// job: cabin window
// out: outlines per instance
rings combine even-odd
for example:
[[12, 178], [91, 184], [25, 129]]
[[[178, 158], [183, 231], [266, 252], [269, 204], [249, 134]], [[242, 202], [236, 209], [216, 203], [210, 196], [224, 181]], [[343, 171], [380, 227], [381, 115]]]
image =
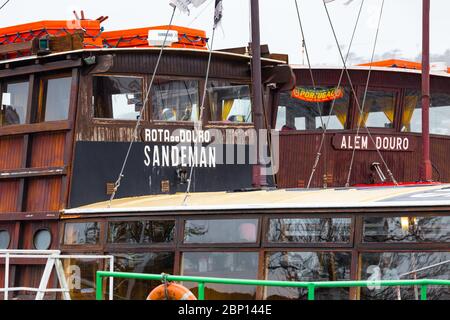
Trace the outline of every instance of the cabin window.
[[96, 278], [96, 273], [98, 270], [102, 270], [102, 261], [93, 259], [64, 259], [64, 271], [69, 283], [70, 293], [72, 300], [95, 300]]
[[[240, 279], [257, 279], [258, 275], [258, 253], [254, 252], [224, 252], [220, 253], [202, 252], [183, 253], [182, 264], [182, 275], [189, 276], [214, 277]], [[213, 284], [205, 284], [205, 298], [208, 300], [252, 300], [256, 299], [256, 287], [250, 286], [225, 286]], [[197, 284], [191, 283], [185, 283], [184, 285], [192, 290], [193, 294], [198, 296], [198, 289]]]
[[10, 233], [6, 230], [0, 230], [0, 250], [5, 250], [9, 248], [10, 242]]
[[66, 223], [64, 233], [64, 245], [95, 245], [99, 243], [100, 237], [100, 224], [97, 222], [91, 222], [87, 223]]
[[346, 88], [324, 87], [320, 87], [315, 90], [311, 87], [298, 87], [291, 93], [281, 93], [277, 118], [276, 129], [280, 131], [311, 130], [321, 130], [325, 127], [330, 130], [342, 130], [347, 127], [350, 91]]
[[41, 104], [38, 113], [38, 122], [49, 122], [54, 121], [67, 120], [69, 111], [72, 77], [61, 77], [55, 78], [45, 78], [41, 80], [41, 95], [40, 102]]
[[50, 248], [52, 240], [52, 236], [50, 231], [46, 229], [42, 229], [35, 232], [33, 239], [34, 248], [38, 250], [47, 250]]
[[258, 220], [254, 219], [252, 220], [191, 220], [186, 222], [185, 229], [184, 242], [187, 244], [202, 244], [225, 243], [256, 243], [258, 231]]
[[[280, 281], [294, 281], [307, 282], [330, 281], [349, 281], [351, 269], [351, 253], [343, 252], [277, 252], [266, 255], [266, 274], [267, 280]], [[282, 299], [299, 300], [307, 300], [307, 290], [303, 288], [271, 288], [267, 287], [265, 296], [269, 300], [278, 300]], [[321, 300], [349, 300], [349, 288], [337, 288], [335, 289], [316, 289], [316, 299]]]
[[386, 128], [393, 129], [394, 127], [396, 100], [397, 95], [396, 92], [373, 90], [369, 90], [367, 94], [364, 106], [363, 107], [364, 92], [360, 98], [360, 108], [364, 110], [361, 117], [361, 112], [356, 106], [356, 111], [358, 115], [358, 125], [361, 127]]
[[372, 217], [364, 219], [364, 241], [377, 243], [396, 242], [406, 243], [417, 242], [442, 242], [440, 243], [450, 242], [450, 217], [416, 217], [404, 216], [406, 217], [388, 218], [380, 218]]
[[[122, 272], [139, 273], [150, 274], [160, 274], [164, 273], [169, 274], [174, 274], [175, 253], [171, 252], [153, 252], [151, 253], [140, 253], [118, 254], [114, 254], [115, 258], [115, 272]], [[160, 281], [143, 281], [127, 279], [123, 279], [122, 281], [116, 282], [114, 290], [114, 300], [145, 300], [153, 289], [162, 284]]]
[[199, 82], [195, 80], [173, 80], [157, 79], [153, 85], [152, 90], [152, 98], [153, 120], [171, 122], [178, 121], [191, 122], [199, 120]]
[[324, 218], [322, 219], [271, 219], [269, 226], [268, 241], [274, 243], [350, 243], [351, 239], [351, 230], [352, 218]]
[[116, 222], [109, 222], [108, 243], [117, 244], [166, 244], [174, 242], [175, 226], [175, 221], [135, 221], [129, 222], [120, 221]]
[[10, 83], [6, 84], [4, 91], [2, 93], [2, 99], [0, 113], [0, 126], [19, 125], [26, 124], [27, 111], [28, 107], [29, 85], [29, 81], [24, 81], [22, 82], [18, 82]]
[[[450, 110], [450, 94], [440, 93], [433, 93], [432, 96], [430, 110], [430, 133], [433, 134], [450, 136]], [[422, 104], [420, 92], [411, 90], [407, 92], [405, 99], [406, 100], [404, 108], [402, 131], [405, 132], [409, 132], [422, 133]]]
[[[361, 280], [369, 280], [373, 281], [382, 280], [404, 280], [427, 279], [450, 279], [450, 252], [414, 252], [410, 253], [404, 252], [381, 252], [379, 253], [365, 253], [361, 254], [361, 263], [359, 273], [361, 276]], [[375, 286], [361, 289], [360, 295], [362, 300], [420, 300], [420, 287], [392, 287], [388, 288]], [[431, 286], [428, 290], [428, 299], [433, 300], [450, 300], [450, 288], [446, 287], [435, 287]]]
[[238, 123], [253, 123], [252, 105], [250, 86], [248, 85], [233, 85], [229, 83], [215, 81], [211, 81], [208, 85], [208, 93], [211, 115], [211, 121], [215, 122]]
[[119, 120], [132, 120], [136, 121], [139, 117], [143, 106], [143, 79], [139, 77], [121, 76], [93, 76], [93, 101], [94, 117], [99, 118]]

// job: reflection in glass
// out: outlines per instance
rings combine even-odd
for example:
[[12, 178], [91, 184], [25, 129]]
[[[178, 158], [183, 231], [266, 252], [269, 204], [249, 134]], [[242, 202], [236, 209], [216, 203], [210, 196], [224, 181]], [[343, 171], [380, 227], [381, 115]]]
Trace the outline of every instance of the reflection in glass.
[[143, 105], [143, 99], [142, 95], [143, 89], [143, 79], [137, 77], [115, 76], [95, 76], [93, 79], [93, 99], [94, 117], [119, 120], [137, 120]]
[[[122, 272], [141, 273], [150, 274], [159, 274], [164, 273], [169, 274], [173, 274], [174, 270], [174, 260], [175, 254], [172, 252], [152, 252], [154, 253], [134, 254], [114, 254], [115, 258], [115, 272]], [[123, 279], [114, 283], [114, 300], [145, 300], [153, 289], [162, 284], [158, 281], [143, 281], [128, 279]]]
[[252, 107], [250, 91], [250, 87], [247, 85], [232, 85], [226, 82], [212, 81], [208, 85], [208, 93], [211, 111], [211, 121], [220, 122], [243, 123], [252, 123]]
[[450, 217], [407, 217], [386, 218], [380, 217], [369, 217], [364, 219], [364, 242], [371, 242], [384, 243], [387, 242], [402, 242], [406, 243], [419, 242], [450, 242]]
[[185, 232], [185, 238], [184, 236], [185, 243], [194, 244], [221, 243], [255, 243], [257, 239], [258, 221], [254, 219], [252, 220], [194, 220], [186, 221]]
[[[277, 120], [276, 130], [282, 131], [303, 130], [321, 130], [325, 126], [330, 130], [342, 130], [346, 128], [348, 115], [350, 91], [345, 87], [343, 90], [343, 96], [336, 99], [318, 103], [309, 101], [306, 97], [302, 100], [302, 98], [294, 98], [291, 94], [283, 93], [280, 95], [280, 99]], [[333, 92], [337, 88], [331, 87], [317, 87], [316, 92]], [[314, 88], [310, 87], [304, 87], [297, 90], [303, 90], [307, 92], [314, 92]]]
[[40, 250], [47, 250], [50, 248], [52, 239], [51, 232], [48, 230], [43, 229], [36, 232], [33, 239], [33, 242], [35, 249]]
[[[266, 274], [268, 280], [283, 281], [300, 281], [304, 282], [319, 281], [346, 281], [350, 280], [351, 263], [351, 253], [338, 252], [334, 253], [330, 252], [279, 252], [266, 255]], [[302, 288], [278, 288], [274, 287], [266, 289], [266, 296], [268, 300], [290, 299], [295, 300], [307, 300], [307, 290]], [[316, 299], [321, 300], [349, 300], [349, 289], [345, 288], [339, 288], [337, 289], [316, 289]]]
[[96, 278], [96, 272], [102, 269], [102, 263], [100, 260], [86, 259], [64, 259], [64, 270], [69, 287], [70, 291], [71, 298], [74, 300], [95, 300]]
[[192, 80], [187, 80], [177, 81], [158, 79], [160, 80], [156, 80], [152, 88], [152, 98], [153, 120], [162, 121], [187, 121], [185, 122], [197, 121], [199, 117], [199, 86], [198, 81]]
[[68, 116], [70, 100], [70, 94], [72, 81], [72, 77], [66, 77], [62, 78], [49, 79], [45, 80], [42, 82], [43, 87], [44, 96], [43, 103], [43, 110], [45, 110], [45, 115], [44, 122], [52, 121], [67, 120]]
[[[361, 255], [360, 276], [361, 280], [391, 280], [442, 279], [448, 280], [450, 277], [450, 252], [421, 253], [402, 253], [404, 252], [390, 253], [386, 252], [384, 253], [364, 253]], [[420, 300], [420, 288], [416, 287], [387, 288], [374, 286], [375, 287], [362, 288], [360, 294], [361, 300]], [[428, 292], [428, 299], [433, 300], [450, 300], [450, 288], [446, 287], [429, 287]]]
[[350, 243], [350, 237], [352, 218], [320, 218], [318, 219], [271, 219], [268, 237], [268, 242], [286, 243], [290, 242], [295, 243]]
[[[207, 253], [199, 252], [197, 253], [184, 253], [182, 263], [182, 275], [189, 276], [214, 277], [240, 279], [257, 279], [258, 271], [258, 253], [250, 252], [231, 253], [227, 252], [219, 253]], [[256, 298], [256, 287], [246, 286], [234, 286], [226, 285], [206, 284], [205, 295], [207, 300], [251, 300]], [[197, 297], [198, 293], [197, 284], [185, 283], [184, 285], [190, 289]]]
[[28, 104], [29, 82], [25, 81], [26, 82], [11, 83], [7, 84], [6, 88], [6, 92], [3, 92], [2, 97], [2, 104], [0, 107], [0, 126], [17, 125], [26, 123], [26, 119]]
[[100, 224], [97, 222], [91, 222], [87, 223], [65, 223], [64, 242], [65, 245], [82, 245], [86, 244], [90, 245], [94, 245], [99, 243], [100, 235]]
[[163, 243], [171, 243], [174, 241], [175, 225], [175, 221], [118, 221], [109, 223], [108, 238], [108, 243], [123, 244], [140, 244]]
[[362, 117], [358, 109], [359, 122], [360, 127], [368, 126], [366, 127], [387, 128], [394, 128], [394, 123], [396, 100], [396, 93], [387, 91], [374, 91], [368, 90], [365, 103], [363, 107], [363, 97], [360, 97], [360, 108], [364, 110]]
[[0, 230], [0, 250], [4, 250], [8, 249], [10, 242], [10, 235], [8, 231], [4, 230]]

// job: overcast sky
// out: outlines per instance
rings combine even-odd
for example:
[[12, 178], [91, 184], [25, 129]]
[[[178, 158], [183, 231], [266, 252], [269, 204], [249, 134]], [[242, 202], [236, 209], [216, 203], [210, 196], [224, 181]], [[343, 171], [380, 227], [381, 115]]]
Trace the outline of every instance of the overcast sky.
[[[170, 18], [171, 10], [167, 0], [128, 0], [124, 1], [104, 0], [12, 0], [0, 13], [0, 26], [7, 26], [40, 20], [73, 19], [73, 9], [84, 9], [88, 17], [94, 19], [102, 15], [111, 17], [103, 25], [106, 30], [111, 30], [167, 24]], [[378, 58], [402, 58], [417, 59], [421, 52], [421, 20], [422, 0], [385, 0], [385, 7], [376, 54]], [[294, 0], [260, 0], [261, 12], [261, 42], [269, 44], [271, 52], [289, 53], [291, 63], [302, 63], [301, 44], [301, 37]], [[339, 65], [340, 60], [334, 39], [324, 9], [322, 0], [298, 0], [312, 62], [315, 65]], [[224, 48], [242, 46], [249, 42], [249, 0], [223, 0], [224, 16], [221, 29], [216, 33], [215, 48]], [[450, 6], [450, 0], [432, 0], [432, 14], [431, 49], [434, 61], [447, 61], [450, 65], [450, 43], [449, 39], [450, 21], [448, 17]], [[365, 8], [362, 14], [361, 21], [352, 50], [352, 62], [369, 61], [375, 35], [377, 22], [381, 6], [382, 0], [365, 0]], [[362, 0], [338, 0], [328, 5], [340, 42], [345, 49], [348, 45], [360, 5]], [[214, 0], [207, 0], [203, 6], [192, 11], [190, 17], [177, 12], [174, 24], [202, 29], [211, 34]]]

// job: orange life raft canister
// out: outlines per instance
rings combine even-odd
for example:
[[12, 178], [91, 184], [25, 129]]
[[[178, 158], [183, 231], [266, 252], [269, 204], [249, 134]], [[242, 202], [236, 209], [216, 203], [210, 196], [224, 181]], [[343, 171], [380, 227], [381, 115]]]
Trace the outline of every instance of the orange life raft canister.
[[147, 300], [183, 300], [181, 301], [197, 300], [194, 294], [188, 289], [183, 286], [171, 283], [166, 285], [164, 284], [159, 286], [152, 291], [148, 296]]

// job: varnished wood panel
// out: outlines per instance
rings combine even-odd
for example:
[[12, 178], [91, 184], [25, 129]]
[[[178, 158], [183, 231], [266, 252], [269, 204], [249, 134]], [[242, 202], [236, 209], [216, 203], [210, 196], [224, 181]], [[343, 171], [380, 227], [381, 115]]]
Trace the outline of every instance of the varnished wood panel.
[[0, 181], [0, 217], [2, 212], [3, 213], [16, 212], [18, 198], [20, 187], [19, 189], [20, 183], [18, 180], [13, 180], [11, 181]]
[[58, 211], [62, 209], [62, 205], [60, 202], [61, 189], [61, 185], [62, 179], [59, 177], [54, 177], [50, 178], [41, 178], [31, 179], [28, 181], [27, 196], [25, 201], [26, 205], [26, 212], [41, 212]]
[[22, 153], [23, 141], [24, 141], [22, 137], [5, 137], [0, 139], [0, 170], [13, 169], [20, 168], [21, 166]]
[[32, 168], [55, 167], [60, 167], [64, 165], [64, 161], [65, 139], [66, 133], [53, 133], [51, 134], [37, 134], [33, 135], [31, 151], [30, 166]]

